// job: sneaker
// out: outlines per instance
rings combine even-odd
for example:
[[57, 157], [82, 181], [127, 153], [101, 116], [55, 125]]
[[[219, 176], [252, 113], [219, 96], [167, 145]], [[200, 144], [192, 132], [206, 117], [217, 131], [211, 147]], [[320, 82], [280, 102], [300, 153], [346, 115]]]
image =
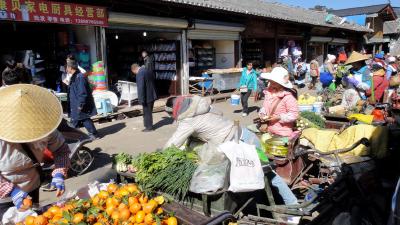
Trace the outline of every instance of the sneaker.
[[93, 141], [99, 139], [99, 136], [94, 134], [89, 134], [90, 141], [91, 140]]
[[246, 113], [242, 113], [242, 117], [245, 117], [249, 115]]

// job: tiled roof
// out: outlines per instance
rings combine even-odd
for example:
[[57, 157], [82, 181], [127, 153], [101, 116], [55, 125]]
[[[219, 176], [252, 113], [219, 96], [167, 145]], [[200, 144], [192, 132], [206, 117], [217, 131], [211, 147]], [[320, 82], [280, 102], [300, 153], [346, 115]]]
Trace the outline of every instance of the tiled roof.
[[164, 2], [170, 2], [178, 4], [183, 4], [189, 6], [208, 8], [243, 14], [268, 18], [299, 23], [325, 27], [330, 27], [363, 32], [372, 32], [372, 30], [366, 27], [355, 24], [351, 24], [347, 22], [340, 24], [343, 18], [336, 16], [332, 17], [331, 23], [326, 22], [325, 19], [328, 15], [328, 13], [319, 11], [310, 10], [298, 7], [294, 7], [273, 2], [268, 2], [260, 0], [160, 0]]
[[400, 19], [396, 19], [398, 20], [388, 21], [384, 22], [383, 33], [386, 34], [393, 34], [400, 33]]
[[350, 8], [344, 9], [335, 10], [329, 11], [332, 13], [336, 15], [341, 17], [357, 15], [365, 15], [377, 13], [389, 6], [389, 4], [379, 4], [381, 5], [376, 5], [361, 7]]

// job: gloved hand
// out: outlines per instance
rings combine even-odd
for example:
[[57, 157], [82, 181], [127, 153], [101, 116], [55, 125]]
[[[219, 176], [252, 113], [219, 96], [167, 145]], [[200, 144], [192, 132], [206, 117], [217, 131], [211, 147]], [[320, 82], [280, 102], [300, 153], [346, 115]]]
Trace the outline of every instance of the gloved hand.
[[51, 186], [52, 187], [56, 188], [57, 190], [56, 196], [58, 197], [62, 195], [63, 194], [65, 190], [65, 186], [64, 177], [61, 173], [56, 173], [52, 179]]
[[17, 187], [14, 187], [11, 192], [11, 194], [10, 194], [14, 205], [15, 205], [18, 210], [23, 206], [23, 201], [27, 196], [28, 198], [28, 193], [23, 191]]
[[348, 82], [354, 86], [354, 87], [358, 87], [357, 86], [359, 83], [355, 78], [354, 76], [349, 77], [351, 76], [348, 77]]

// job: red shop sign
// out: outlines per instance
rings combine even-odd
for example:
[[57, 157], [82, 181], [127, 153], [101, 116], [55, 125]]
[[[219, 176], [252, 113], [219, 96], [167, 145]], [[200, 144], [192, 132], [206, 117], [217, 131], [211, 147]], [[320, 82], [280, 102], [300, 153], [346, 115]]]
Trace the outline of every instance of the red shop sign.
[[90, 6], [86, 5], [69, 3], [34, 0], [0, 0], [0, 20], [10, 20], [31, 22], [50, 23], [85, 25], [98, 26], [108, 26], [107, 12], [105, 7]]

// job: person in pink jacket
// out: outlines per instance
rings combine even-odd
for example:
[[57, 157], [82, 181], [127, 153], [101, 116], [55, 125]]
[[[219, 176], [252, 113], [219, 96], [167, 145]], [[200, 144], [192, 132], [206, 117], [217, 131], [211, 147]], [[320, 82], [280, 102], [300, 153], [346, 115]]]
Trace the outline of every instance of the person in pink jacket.
[[289, 90], [293, 88], [293, 86], [289, 80], [289, 75], [287, 70], [281, 67], [275, 67], [271, 73], [265, 73], [261, 74], [261, 77], [268, 80], [269, 84], [265, 91], [265, 99], [263, 103], [263, 106], [260, 110], [259, 115], [262, 120], [268, 121], [267, 132], [274, 136], [288, 137], [290, 138], [294, 133], [293, 129], [295, 125], [295, 121], [298, 119], [299, 113], [298, 104], [296, 99], [292, 91]]

